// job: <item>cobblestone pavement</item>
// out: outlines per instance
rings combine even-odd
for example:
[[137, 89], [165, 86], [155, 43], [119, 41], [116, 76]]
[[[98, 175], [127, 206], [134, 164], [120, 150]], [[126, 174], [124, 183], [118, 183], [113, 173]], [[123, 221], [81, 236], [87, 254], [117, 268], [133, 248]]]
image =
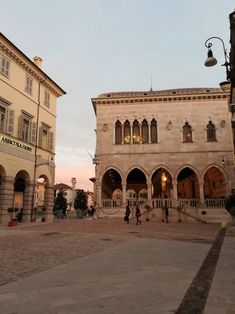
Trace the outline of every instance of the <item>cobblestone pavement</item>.
[[20, 224], [16, 227], [0, 227], [0, 285], [2, 285], [46, 270], [69, 262], [74, 260], [115, 246], [128, 241], [133, 238], [159, 239], [181, 241], [185, 241], [195, 243], [207, 243], [209, 244], [213, 242], [220, 226], [215, 224], [198, 224], [194, 223], [190, 224], [168, 224], [157, 222], [144, 222], [140, 225], [136, 226], [132, 220], [129, 225], [118, 219], [84, 219], [82, 220], [72, 219], [57, 220], [51, 223]]

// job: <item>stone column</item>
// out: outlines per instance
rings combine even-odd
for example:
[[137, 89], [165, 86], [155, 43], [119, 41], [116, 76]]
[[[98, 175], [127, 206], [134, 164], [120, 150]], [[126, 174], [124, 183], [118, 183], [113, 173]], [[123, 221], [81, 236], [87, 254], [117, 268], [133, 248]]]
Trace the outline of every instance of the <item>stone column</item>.
[[122, 207], [124, 207], [125, 208], [127, 204], [126, 203], [126, 185], [122, 185]]
[[6, 225], [11, 219], [11, 215], [7, 210], [8, 208], [13, 207], [14, 189], [14, 178], [9, 176], [9, 177], [2, 178], [0, 189], [0, 223], [4, 225]]
[[152, 206], [151, 205], [152, 199], [152, 194], [151, 187], [152, 183], [150, 182], [147, 183], [147, 187], [148, 201], [148, 205]]
[[54, 189], [53, 185], [47, 184], [45, 185], [44, 198], [44, 207], [46, 209], [42, 212], [43, 216], [47, 222], [52, 222], [54, 218], [53, 210], [54, 202]]
[[34, 183], [30, 181], [24, 183], [26, 183], [26, 185], [24, 193], [23, 211], [23, 214], [22, 221], [26, 222], [30, 222], [32, 217], [32, 211], [34, 207], [33, 200], [33, 192], [34, 194], [34, 202], [35, 204], [35, 200], [36, 190], [34, 190]]
[[122, 122], [121, 127], [121, 144], [124, 144], [124, 125]]
[[101, 208], [102, 206], [102, 201], [101, 194], [102, 188], [101, 190], [101, 185], [97, 185], [97, 208]]
[[173, 190], [172, 193], [172, 197], [174, 201], [177, 201], [178, 200], [177, 187], [177, 181], [172, 181]]
[[199, 184], [199, 189], [200, 203], [203, 204], [205, 203], [204, 194], [204, 185], [201, 181]]

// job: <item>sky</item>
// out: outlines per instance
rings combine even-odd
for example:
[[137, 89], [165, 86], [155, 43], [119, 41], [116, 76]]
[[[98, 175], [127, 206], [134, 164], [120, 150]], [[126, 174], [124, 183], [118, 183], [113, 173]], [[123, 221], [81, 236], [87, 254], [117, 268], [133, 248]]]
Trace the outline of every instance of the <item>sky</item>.
[[152, 84], [153, 90], [196, 87], [218, 87], [220, 82], [226, 79], [225, 68], [221, 66], [224, 62], [223, 46], [219, 40], [212, 40], [212, 49], [218, 61], [217, 67], [207, 68], [203, 65], [207, 54], [205, 42], [209, 37], [216, 36], [222, 38], [229, 53], [230, 48], [229, 38], [230, 36], [229, 15], [235, 8], [234, 0], [92, 0], [0, 0], [1, 13], [0, 26], [1, 32], [31, 59], [35, 56], [41, 57], [43, 61], [43, 71], [68, 93], [57, 100], [56, 173], [55, 183], [65, 183], [71, 186], [71, 178], [75, 177], [77, 181], [76, 188], [92, 191], [93, 187], [89, 178], [94, 177], [95, 171], [91, 156], [95, 154], [96, 137], [95, 133], [96, 123], [96, 118], [90, 99], [106, 92], [133, 91], [149, 91]]

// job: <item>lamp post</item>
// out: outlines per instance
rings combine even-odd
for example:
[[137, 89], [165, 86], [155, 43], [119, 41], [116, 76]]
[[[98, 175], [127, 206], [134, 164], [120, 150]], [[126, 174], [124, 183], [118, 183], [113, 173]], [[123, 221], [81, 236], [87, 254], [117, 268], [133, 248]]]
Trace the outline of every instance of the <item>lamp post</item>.
[[213, 66], [217, 64], [217, 60], [216, 59], [213, 55], [212, 48], [211, 50], [212, 45], [211, 40], [215, 39], [219, 40], [222, 44], [225, 61], [224, 64], [221, 65], [226, 67], [226, 79], [228, 83], [230, 83], [231, 75], [229, 58], [227, 54], [224, 42], [220, 37], [214, 36], [206, 40], [205, 45], [208, 49], [207, 55], [207, 59], [205, 61], [204, 65], [208, 67], [209, 67]]

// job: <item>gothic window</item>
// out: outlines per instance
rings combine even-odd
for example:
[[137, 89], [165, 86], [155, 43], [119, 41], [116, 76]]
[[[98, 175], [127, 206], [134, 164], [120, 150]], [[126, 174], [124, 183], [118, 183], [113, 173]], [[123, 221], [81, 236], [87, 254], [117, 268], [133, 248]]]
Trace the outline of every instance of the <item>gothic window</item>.
[[124, 124], [124, 144], [130, 144], [131, 140], [131, 132], [130, 123], [127, 119]]
[[115, 144], [121, 144], [122, 137], [121, 122], [119, 121], [117, 121], [115, 125]]
[[183, 127], [183, 142], [187, 143], [192, 142], [192, 128], [189, 124], [187, 121]]
[[134, 144], [138, 144], [140, 141], [140, 132], [139, 123], [136, 119], [133, 123], [133, 142]]
[[216, 130], [214, 124], [213, 125], [212, 121], [208, 121], [210, 122], [208, 123], [206, 128], [207, 134], [207, 141], [210, 142], [215, 142], [216, 140]]
[[148, 122], [144, 119], [142, 123], [142, 143], [148, 143], [149, 141], [148, 126]]
[[151, 143], [157, 143], [157, 123], [155, 119], [154, 118], [151, 122]]

